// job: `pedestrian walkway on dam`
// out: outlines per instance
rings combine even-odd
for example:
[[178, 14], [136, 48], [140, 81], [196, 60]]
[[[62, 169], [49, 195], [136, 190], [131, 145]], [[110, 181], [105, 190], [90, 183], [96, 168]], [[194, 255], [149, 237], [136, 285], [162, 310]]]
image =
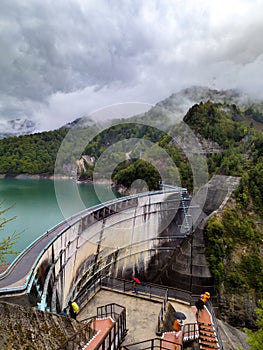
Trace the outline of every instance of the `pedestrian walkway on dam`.
[[[124, 344], [128, 344], [141, 341], [148, 339], [157, 338], [156, 333], [158, 318], [161, 308], [163, 298], [154, 298], [150, 300], [141, 294], [136, 295], [132, 292], [128, 293], [124, 293], [105, 289], [101, 289], [88, 303], [80, 312], [76, 319], [80, 321], [97, 314], [97, 307], [111, 303], [116, 303], [126, 308], [127, 322], [127, 326], [128, 332], [125, 338]], [[189, 305], [173, 301], [172, 304], [175, 309], [182, 311], [187, 315], [187, 322], [195, 322], [195, 318], [192, 310]]]
[[97, 314], [97, 307], [103, 305], [111, 303], [116, 303], [126, 308], [127, 324], [128, 333], [125, 339], [125, 343], [131, 343], [150, 338], [156, 337], [155, 331], [156, 329], [158, 317], [160, 311], [162, 300], [156, 301], [147, 300], [135, 295], [107, 290], [101, 289], [80, 312], [76, 319], [81, 321], [82, 320]]

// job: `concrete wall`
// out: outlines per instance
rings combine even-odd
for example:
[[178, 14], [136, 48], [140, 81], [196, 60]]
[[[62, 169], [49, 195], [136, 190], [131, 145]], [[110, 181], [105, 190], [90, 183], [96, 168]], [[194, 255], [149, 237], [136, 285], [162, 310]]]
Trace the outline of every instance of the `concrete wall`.
[[[29, 293], [32, 303], [38, 303], [39, 309], [55, 311], [66, 306], [69, 299], [76, 297], [78, 293], [91, 279], [94, 275], [107, 272], [114, 276], [125, 278], [131, 278], [133, 274], [146, 275], [149, 269], [149, 265], [163, 245], [167, 245], [174, 249], [174, 243], [180, 241], [182, 236], [188, 233], [183, 224], [184, 217], [180, 203], [180, 194], [176, 192], [160, 193], [142, 196], [125, 204], [115, 203], [96, 212], [84, 216], [69, 227], [48, 247], [42, 255], [35, 269], [36, 273]], [[170, 231], [169, 227], [174, 227]]]

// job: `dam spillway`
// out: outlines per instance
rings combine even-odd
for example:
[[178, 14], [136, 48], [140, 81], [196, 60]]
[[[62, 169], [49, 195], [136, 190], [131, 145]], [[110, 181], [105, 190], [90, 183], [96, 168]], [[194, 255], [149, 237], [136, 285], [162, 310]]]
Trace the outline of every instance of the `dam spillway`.
[[26, 250], [22, 252], [5, 273], [0, 276], [0, 299], [25, 305], [38, 306], [41, 310], [57, 311], [65, 306], [69, 298], [74, 298], [85, 285], [95, 276], [101, 273], [123, 278], [130, 278], [135, 273], [146, 278], [154, 264], [156, 256], [161, 252], [173, 250], [190, 232], [189, 218], [193, 209], [190, 205], [191, 198], [187, 195], [186, 189], [176, 188], [171, 188], [165, 190], [134, 195], [120, 198], [85, 210], [69, 218], [51, 229], [30, 245]]

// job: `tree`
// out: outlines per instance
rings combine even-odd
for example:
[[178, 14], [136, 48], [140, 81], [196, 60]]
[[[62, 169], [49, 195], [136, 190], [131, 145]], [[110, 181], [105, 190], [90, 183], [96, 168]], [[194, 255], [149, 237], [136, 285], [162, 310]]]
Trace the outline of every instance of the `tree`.
[[256, 323], [258, 327], [258, 330], [254, 332], [249, 330], [248, 333], [248, 343], [251, 347], [251, 350], [256, 350], [263, 349], [263, 303], [262, 299], [259, 303], [259, 307], [256, 310], [256, 312], [258, 316]]
[[[6, 260], [6, 256], [10, 254], [18, 254], [18, 252], [13, 250], [13, 246], [17, 243], [17, 239], [19, 238], [19, 233], [15, 232], [13, 232], [7, 237], [3, 238], [0, 242], [0, 263], [4, 263]], [[4, 226], [5, 225], [16, 218], [15, 216], [8, 219], [4, 218], [2, 215], [12, 208], [12, 206], [5, 209], [1, 210], [0, 211], [0, 231], [2, 231]], [[0, 208], [1, 208], [3, 203], [0, 203]]]

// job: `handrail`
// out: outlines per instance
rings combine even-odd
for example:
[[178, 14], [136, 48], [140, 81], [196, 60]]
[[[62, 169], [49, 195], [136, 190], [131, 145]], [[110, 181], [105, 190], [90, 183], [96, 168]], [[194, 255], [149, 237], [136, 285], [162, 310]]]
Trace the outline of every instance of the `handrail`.
[[0, 279], [2, 279], [9, 274], [26, 253], [36, 245], [48, 235], [53, 232], [61, 226], [65, 225], [62, 230], [57, 233], [53, 238], [41, 251], [35, 260], [29, 273], [26, 278], [26, 282], [21, 286], [9, 288], [2, 288], [3, 293], [12, 292], [19, 292], [25, 290], [29, 284], [35, 273], [35, 269], [44, 252], [52, 245], [54, 241], [62, 235], [66, 230], [89, 214], [94, 213], [101, 209], [109, 206], [115, 204], [123, 202], [127, 202], [131, 200], [154, 195], [167, 193], [171, 193], [175, 192], [175, 189], [170, 189], [168, 190], [163, 190], [153, 191], [130, 195], [105, 202], [83, 210], [75, 214], [63, 221], [54, 226], [32, 242], [27, 248], [22, 251], [19, 255], [0, 276]]
[[[103, 349], [119, 349], [120, 344], [123, 340], [127, 332], [126, 323], [126, 308], [118, 304], [114, 303], [112, 304], [108, 304], [97, 308], [97, 317], [112, 317], [115, 322], [105, 335], [101, 341], [94, 347], [94, 350]], [[116, 308], [122, 309], [118, 314]]]
[[[119, 349], [119, 346], [125, 336], [127, 332], [126, 323], [126, 308], [116, 303], [112, 303], [97, 308], [97, 316], [93, 316], [91, 320], [86, 323], [83, 328], [68, 339], [55, 350], [79, 349], [81, 348], [84, 349], [91, 340], [94, 335], [98, 333], [98, 331], [96, 328], [96, 319], [107, 317], [111, 317], [114, 321], [113, 325], [109, 328], [103, 337], [93, 349], [95, 350], [100, 349], [112, 349], [114, 350]], [[93, 331], [88, 334], [88, 337], [81, 337], [83, 330], [87, 330], [86, 329]], [[88, 319], [82, 321], [87, 321]], [[75, 344], [77, 346], [75, 349]]]
[[206, 301], [206, 306], [211, 315], [212, 319], [212, 320], [217, 337], [218, 342], [220, 349], [221, 350], [223, 350], [223, 345], [219, 331], [218, 325], [217, 322], [215, 313], [213, 308], [212, 304], [213, 303], [209, 300]]
[[183, 342], [193, 341], [199, 338], [199, 327], [198, 323], [187, 323], [182, 326], [182, 334]]
[[56, 350], [65, 350], [69, 348], [68, 346], [71, 345], [70, 349], [78, 349], [82, 348], [83, 344], [84, 344], [88, 343], [97, 332], [95, 326], [96, 322], [96, 318], [92, 318], [89, 322], [85, 323], [83, 327], [77, 332], [69, 338], [58, 347], [57, 346]]
[[160, 312], [158, 316], [158, 320], [157, 324], [156, 335], [161, 335], [163, 331], [163, 327], [164, 317], [166, 309], [166, 308], [168, 301], [168, 288], [165, 293], [161, 308]]
[[[99, 288], [106, 287], [115, 290], [123, 292], [129, 292], [133, 290], [133, 281], [124, 279], [111, 277], [106, 275], [102, 276], [98, 274], [90, 283], [86, 285], [76, 294], [74, 300], [75, 298], [80, 306], [85, 303], [89, 300], [90, 296], [94, 294]], [[151, 299], [154, 297], [160, 297], [164, 298], [167, 291], [167, 298], [176, 299], [182, 300], [192, 305], [192, 297], [191, 292], [187, 291], [177, 288], [167, 286], [163, 286], [151, 283], [146, 283], [142, 282], [138, 286], [138, 290], [141, 295], [148, 297]]]
[[167, 340], [160, 338], [151, 338], [153, 339], [149, 339], [142, 341], [125, 345], [122, 346], [122, 349], [129, 350], [138, 350], [136, 349], [145, 350], [147, 349], [152, 350], [158, 349], [161, 350], [169, 350], [172, 348], [174, 348], [182, 350], [183, 346], [180, 344]]

